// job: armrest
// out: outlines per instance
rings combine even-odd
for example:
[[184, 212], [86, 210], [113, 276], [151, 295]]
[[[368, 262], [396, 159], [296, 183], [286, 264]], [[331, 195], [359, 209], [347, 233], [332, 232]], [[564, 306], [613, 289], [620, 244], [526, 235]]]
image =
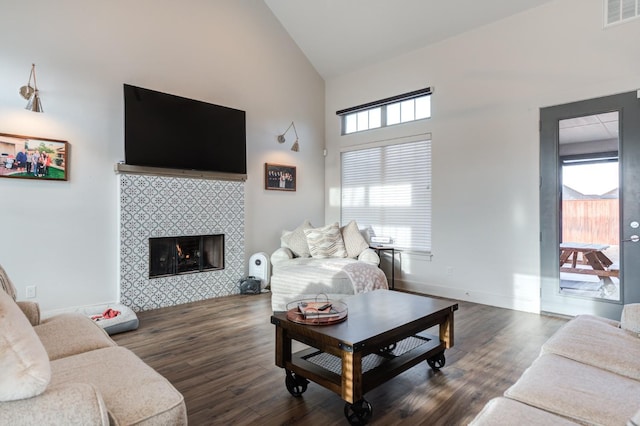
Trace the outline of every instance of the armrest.
[[274, 265], [284, 260], [288, 260], [294, 258], [293, 252], [288, 248], [286, 248], [282, 247], [278, 249], [271, 255], [270, 260], [272, 264], [273, 265]]
[[51, 425], [55, 424], [102, 425], [109, 426], [109, 419], [107, 409], [101, 395], [92, 385], [85, 383], [66, 383], [47, 388], [44, 393], [32, 398], [6, 402], [0, 402], [0, 424], [13, 425]]
[[358, 260], [363, 262], [372, 264], [377, 266], [380, 262], [380, 259], [377, 253], [373, 249], [369, 248], [363, 250], [358, 257]]
[[16, 301], [17, 304], [23, 312], [31, 324], [32, 326], [39, 325], [40, 321], [40, 311], [38, 303], [34, 302], [26, 301]]
[[635, 333], [640, 334], [640, 303], [636, 303], [632, 304], [628, 304], [624, 305], [622, 313], [621, 318], [620, 324], [621, 328]]

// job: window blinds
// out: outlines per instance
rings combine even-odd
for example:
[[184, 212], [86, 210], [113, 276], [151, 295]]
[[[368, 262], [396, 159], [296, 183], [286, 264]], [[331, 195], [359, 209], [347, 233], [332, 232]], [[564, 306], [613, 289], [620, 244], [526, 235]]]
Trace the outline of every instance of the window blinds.
[[372, 235], [390, 237], [394, 246], [402, 249], [427, 252], [431, 251], [431, 140], [417, 141], [344, 152], [341, 156], [342, 173], [341, 182], [341, 220], [343, 224], [355, 219], [361, 229], [372, 228]]

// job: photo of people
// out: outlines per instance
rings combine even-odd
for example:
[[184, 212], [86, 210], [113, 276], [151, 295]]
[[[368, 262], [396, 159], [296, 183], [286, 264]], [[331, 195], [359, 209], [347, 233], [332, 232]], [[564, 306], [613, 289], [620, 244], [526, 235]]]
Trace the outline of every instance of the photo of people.
[[265, 163], [265, 189], [270, 190], [296, 191], [296, 167], [290, 166], [278, 165]]
[[67, 162], [68, 144], [66, 141], [0, 133], [0, 177], [54, 180], [68, 180]]

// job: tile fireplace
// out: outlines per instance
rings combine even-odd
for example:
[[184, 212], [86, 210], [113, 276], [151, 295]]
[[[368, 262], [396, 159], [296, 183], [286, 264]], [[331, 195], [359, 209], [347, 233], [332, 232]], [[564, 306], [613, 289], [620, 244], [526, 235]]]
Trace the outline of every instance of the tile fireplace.
[[[244, 181], [239, 181], [131, 174], [119, 172], [118, 177], [119, 201], [119, 220], [120, 302], [130, 307], [136, 312], [239, 293], [238, 281], [244, 274]], [[151, 256], [157, 250], [163, 251], [158, 260], [152, 260]], [[158, 268], [158, 273], [151, 277], [150, 269]], [[170, 240], [160, 241], [168, 236]]]

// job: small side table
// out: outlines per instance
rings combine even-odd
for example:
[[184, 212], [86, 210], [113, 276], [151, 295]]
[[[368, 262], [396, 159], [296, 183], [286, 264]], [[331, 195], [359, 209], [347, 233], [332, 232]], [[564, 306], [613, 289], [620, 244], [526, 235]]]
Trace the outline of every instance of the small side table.
[[370, 246], [370, 248], [374, 250], [380, 257], [380, 252], [390, 252], [391, 258], [391, 283], [390, 288], [393, 290], [395, 287], [395, 247], [391, 246]]

